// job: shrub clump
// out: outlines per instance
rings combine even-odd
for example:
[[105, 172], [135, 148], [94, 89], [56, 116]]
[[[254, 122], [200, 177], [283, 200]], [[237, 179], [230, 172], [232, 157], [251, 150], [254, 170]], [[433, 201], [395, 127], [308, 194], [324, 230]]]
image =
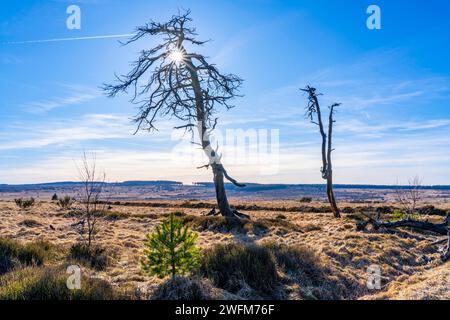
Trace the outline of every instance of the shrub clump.
[[276, 268], [276, 262], [274, 256], [267, 248], [254, 245], [248, 245], [233, 243], [231, 244], [219, 245], [204, 252], [201, 263], [200, 273], [211, 280], [213, 284], [230, 292], [237, 293], [247, 286], [264, 294], [270, 295], [275, 289], [279, 280]]
[[151, 300], [212, 300], [223, 299], [222, 295], [218, 293], [218, 289], [214, 288], [208, 280], [202, 279], [196, 277], [192, 278], [182, 277], [176, 277], [168, 280], [159, 286], [154, 292], [151, 297]]
[[67, 195], [66, 195], [62, 198], [56, 198], [57, 204], [61, 209], [65, 210], [70, 209], [73, 204], [74, 204], [75, 200], [75, 199]]
[[343, 213], [350, 214], [354, 214], [356, 212], [355, 208], [347, 206], [343, 208], [342, 208], [341, 212]]
[[181, 217], [182, 222], [200, 231], [213, 230], [219, 232], [228, 232], [235, 231], [241, 233], [246, 233], [252, 229], [251, 222], [245, 219], [227, 218], [222, 216], [214, 217], [201, 216], [189, 215], [185, 215]]
[[432, 205], [428, 205], [418, 209], [418, 213], [421, 215], [431, 215], [446, 216], [447, 212], [446, 210], [441, 209], [437, 208]]
[[312, 198], [310, 197], [303, 197], [298, 201], [301, 203], [310, 203], [312, 202]]
[[23, 226], [29, 228], [39, 227], [43, 225], [37, 221], [33, 219], [26, 219], [19, 223], [19, 226]]
[[108, 266], [110, 260], [106, 249], [102, 248], [98, 246], [89, 246], [83, 243], [77, 243], [71, 246], [69, 254], [69, 258], [74, 260], [84, 265], [99, 271], [105, 270]]
[[0, 238], [0, 274], [8, 272], [17, 267], [34, 265], [39, 266], [43, 264], [46, 259], [50, 258], [52, 246], [49, 242], [43, 241], [39, 241], [27, 244], [23, 244], [11, 239]]
[[220, 216], [220, 217], [197, 216], [193, 215], [186, 215], [180, 218], [184, 223], [200, 231], [231, 232], [235, 232], [245, 234], [252, 233], [256, 235], [262, 235], [268, 232], [269, 229], [273, 227], [278, 227], [286, 229], [289, 232], [302, 232], [301, 228], [295, 224], [287, 221], [285, 216], [279, 216], [275, 218], [265, 218], [254, 221], [246, 219], [229, 218]]
[[35, 202], [35, 199], [33, 198], [27, 199], [19, 198], [14, 200], [17, 206], [22, 209], [28, 209], [34, 206]]
[[128, 216], [126, 213], [115, 211], [106, 211], [103, 216], [105, 220], [112, 221], [114, 221], [128, 218]]
[[199, 249], [194, 245], [198, 235], [185, 226], [180, 219], [176, 218], [175, 214], [171, 214], [169, 218], [164, 221], [161, 225], [157, 226], [154, 233], [146, 235], [144, 254], [145, 256], [141, 263], [141, 268], [145, 273], [163, 278], [169, 275], [173, 278], [178, 275], [184, 275], [194, 270], [198, 267], [200, 254]]
[[0, 277], [0, 300], [110, 300], [119, 298], [118, 294], [107, 281], [95, 278], [83, 278], [80, 289], [74, 290], [67, 289], [67, 275], [64, 271], [53, 268], [35, 268], [27, 268], [8, 273]]
[[290, 246], [268, 242], [260, 245], [248, 245], [236, 243], [216, 246], [204, 252], [200, 270], [200, 274], [211, 280], [214, 285], [244, 298], [256, 298], [285, 299], [287, 294], [283, 289], [283, 284], [287, 283], [298, 287], [298, 297], [305, 299], [338, 299], [349, 296], [352, 285], [344, 278], [340, 278], [329, 269], [318, 253], [306, 247], [298, 245]]
[[304, 246], [297, 245], [293, 246], [280, 245], [272, 242], [263, 243], [263, 247], [268, 249], [274, 256], [279, 266], [286, 272], [292, 272], [296, 273], [300, 272], [304, 274], [309, 278], [313, 280], [317, 280], [320, 278], [321, 274], [320, 258], [316, 252]]
[[106, 210], [98, 210], [93, 213], [95, 217], [103, 218], [108, 221], [114, 221], [128, 218], [129, 216], [125, 213], [116, 211]]
[[340, 279], [328, 268], [326, 264], [317, 252], [305, 246], [299, 245], [290, 246], [277, 244], [272, 242], [268, 242], [262, 245], [269, 250], [274, 256], [280, 269], [299, 285], [300, 296], [304, 299], [322, 300], [337, 299], [347, 296], [347, 289], [345, 285], [346, 279]]

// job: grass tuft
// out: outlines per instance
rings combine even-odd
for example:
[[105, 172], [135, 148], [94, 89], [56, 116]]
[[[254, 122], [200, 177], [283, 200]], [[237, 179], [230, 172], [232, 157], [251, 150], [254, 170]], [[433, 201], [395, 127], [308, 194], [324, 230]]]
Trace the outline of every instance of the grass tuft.
[[106, 249], [96, 246], [92, 246], [90, 247], [85, 244], [81, 243], [77, 243], [72, 245], [69, 252], [69, 258], [74, 260], [88, 267], [99, 271], [103, 271], [108, 267], [110, 260]]
[[0, 277], [0, 300], [109, 300], [121, 298], [119, 295], [107, 281], [100, 279], [83, 277], [83, 281], [81, 281], [81, 288], [77, 290], [69, 290], [67, 286], [67, 274], [61, 269], [32, 267], [14, 271]]
[[198, 231], [212, 231], [225, 233], [228, 232], [235, 232], [245, 234], [252, 233], [256, 235], [265, 235], [271, 228], [278, 227], [286, 229], [287, 231], [298, 232], [302, 232], [300, 227], [288, 221], [282, 217], [272, 218], [265, 218], [253, 221], [252, 220], [233, 218], [228, 218], [220, 216], [214, 217], [190, 215], [185, 215], [180, 217], [183, 223]]
[[263, 247], [233, 243], [234, 244], [219, 245], [204, 252], [201, 264], [200, 273], [211, 280], [214, 285], [233, 293], [237, 293], [247, 286], [264, 294], [269, 295], [273, 293], [277, 285], [279, 280], [276, 268], [276, 261], [270, 251]]
[[37, 221], [33, 219], [26, 219], [24, 220], [17, 225], [22, 226], [29, 228], [33, 228], [42, 226], [42, 224]]
[[161, 284], [154, 292], [151, 297], [152, 300], [214, 300], [224, 298], [219, 294], [217, 293], [217, 289], [212, 286], [210, 282], [204, 279], [198, 278], [176, 277]]
[[44, 241], [40, 241], [24, 244], [12, 239], [0, 238], [0, 274], [3, 274], [12, 270], [17, 267], [28, 266], [38, 266], [43, 265], [44, 261], [48, 260], [51, 256], [53, 246], [48, 242]]

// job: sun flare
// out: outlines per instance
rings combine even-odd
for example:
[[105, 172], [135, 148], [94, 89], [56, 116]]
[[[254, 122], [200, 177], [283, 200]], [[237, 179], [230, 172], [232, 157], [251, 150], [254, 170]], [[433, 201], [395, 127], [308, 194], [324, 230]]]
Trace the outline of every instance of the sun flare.
[[183, 53], [178, 49], [176, 49], [172, 51], [169, 56], [170, 60], [177, 65], [179, 65], [183, 60], [184, 56]]

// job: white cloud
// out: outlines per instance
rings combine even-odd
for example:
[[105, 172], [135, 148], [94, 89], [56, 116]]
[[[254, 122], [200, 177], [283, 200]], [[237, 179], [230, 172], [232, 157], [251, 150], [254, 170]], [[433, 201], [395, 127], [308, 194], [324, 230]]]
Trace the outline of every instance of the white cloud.
[[95, 99], [101, 96], [101, 94], [98, 90], [87, 87], [80, 86], [74, 85], [65, 85], [66, 91], [67, 91], [66, 96], [53, 97], [45, 100], [36, 101], [28, 103], [23, 107], [27, 112], [34, 113], [44, 113], [52, 110], [58, 108], [85, 103]]
[[[133, 127], [129, 122], [128, 118], [117, 115], [99, 114], [87, 114], [80, 119], [72, 120], [47, 122], [45, 125], [31, 125], [27, 123], [20, 124], [10, 128], [8, 134], [9, 138], [0, 139], [0, 150], [34, 149], [54, 145], [68, 145], [75, 142], [94, 140], [131, 137]], [[12, 140], [10, 137], [14, 134], [15, 138]]]

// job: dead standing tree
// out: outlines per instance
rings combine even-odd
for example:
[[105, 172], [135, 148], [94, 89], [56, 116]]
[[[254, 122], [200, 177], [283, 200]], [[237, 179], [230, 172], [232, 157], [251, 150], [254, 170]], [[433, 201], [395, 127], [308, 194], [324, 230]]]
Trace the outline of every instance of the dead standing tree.
[[318, 99], [318, 95], [315, 88], [308, 86], [306, 88], [301, 90], [307, 93], [309, 101], [307, 108], [307, 115], [311, 122], [317, 125], [322, 138], [322, 169], [321, 167], [322, 178], [327, 181], [327, 195], [333, 214], [335, 218], [341, 218], [340, 211], [337, 205], [333, 189], [333, 172], [331, 155], [333, 150], [332, 147], [332, 139], [334, 119], [333, 119], [335, 108], [341, 105], [336, 103], [329, 107], [330, 111], [328, 121], [328, 137], [324, 127], [324, 123], [322, 119], [322, 111]]
[[402, 207], [404, 213], [407, 218], [412, 218], [416, 212], [418, 208], [417, 209], [418, 204], [421, 200], [422, 196], [421, 180], [417, 175], [409, 180], [409, 184], [408, 187], [404, 188], [400, 186], [397, 186], [396, 191], [396, 199]]
[[126, 44], [135, 42], [146, 36], [158, 36], [162, 37], [160, 44], [151, 49], [142, 51], [140, 56], [129, 73], [117, 78], [117, 84], [111, 85], [105, 85], [104, 89], [112, 98], [120, 93], [125, 93], [129, 90], [133, 91], [132, 103], [139, 105], [139, 113], [134, 119], [137, 124], [137, 133], [140, 129], [151, 131], [156, 129], [155, 124], [157, 117], [169, 116], [177, 119], [185, 123], [174, 129], [183, 129], [192, 133], [197, 129], [201, 143], [199, 144], [208, 158], [210, 163], [202, 167], [212, 168], [217, 202], [221, 214], [226, 217], [249, 217], [230, 208], [225, 189], [224, 178], [240, 188], [245, 186], [229, 176], [221, 162], [221, 155], [211, 147], [210, 133], [217, 126], [217, 118], [212, 117], [220, 105], [228, 109], [232, 108], [230, 101], [238, 95], [238, 90], [242, 83], [241, 79], [234, 75], [220, 73], [215, 66], [207, 62], [204, 56], [194, 51], [188, 51], [187, 47], [193, 47], [202, 45], [206, 42], [195, 39], [197, 35], [195, 29], [187, 26], [192, 20], [188, 12], [174, 16], [166, 23], [152, 22], [144, 26], [137, 28], [137, 33]]
[[86, 244], [89, 249], [95, 239], [98, 230], [98, 215], [105, 210], [106, 202], [102, 202], [102, 195], [105, 191], [106, 177], [104, 173], [99, 174], [97, 168], [95, 155], [93, 154], [91, 160], [84, 152], [81, 164], [78, 168], [79, 176], [82, 186], [79, 191], [77, 198], [82, 207], [82, 213], [79, 217], [77, 222], [71, 226], [76, 227], [76, 228], [82, 239]]

